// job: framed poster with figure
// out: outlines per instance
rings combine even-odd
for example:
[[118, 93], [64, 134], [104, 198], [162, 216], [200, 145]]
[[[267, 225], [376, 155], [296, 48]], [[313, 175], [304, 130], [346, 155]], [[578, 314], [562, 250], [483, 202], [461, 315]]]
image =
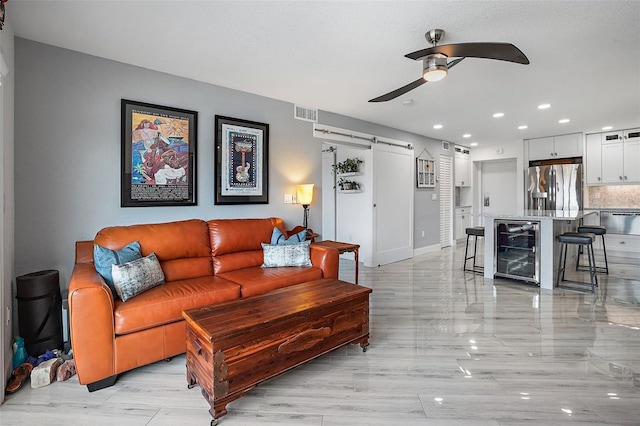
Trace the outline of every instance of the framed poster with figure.
[[121, 142], [121, 207], [180, 206], [196, 205], [196, 176], [197, 112], [122, 99], [121, 104], [122, 117], [121, 122], [122, 131]]
[[218, 205], [235, 204], [268, 204], [268, 146], [269, 128], [268, 124], [215, 115], [215, 134], [215, 198], [214, 203]]

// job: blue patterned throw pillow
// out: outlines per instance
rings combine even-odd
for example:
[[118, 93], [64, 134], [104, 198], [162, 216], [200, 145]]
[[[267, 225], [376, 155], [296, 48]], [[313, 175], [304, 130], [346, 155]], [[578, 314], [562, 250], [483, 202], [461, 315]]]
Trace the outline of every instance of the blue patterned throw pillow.
[[271, 245], [283, 245], [296, 244], [302, 242], [306, 240], [307, 231], [305, 230], [299, 232], [293, 235], [288, 238], [276, 227], [275, 227], [272, 234], [271, 241]]
[[273, 245], [262, 243], [264, 258], [262, 268], [295, 266], [304, 267], [311, 267], [312, 265], [309, 253], [309, 247], [310, 241], [305, 241], [300, 243], [281, 245]]
[[140, 245], [138, 241], [134, 241], [121, 249], [122, 250], [113, 250], [94, 244], [94, 265], [96, 270], [104, 279], [106, 283], [112, 291], [114, 298], [117, 296], [112, 276], [112, 265], [126, 263], [142, 257]]
[[116, 291], [118, 295], [124, 302], [141, 293], [165, 282], [165, 278], [157, 257], [154, 252], [147, 256], [120, 265], [112, 264], [112, 274]]

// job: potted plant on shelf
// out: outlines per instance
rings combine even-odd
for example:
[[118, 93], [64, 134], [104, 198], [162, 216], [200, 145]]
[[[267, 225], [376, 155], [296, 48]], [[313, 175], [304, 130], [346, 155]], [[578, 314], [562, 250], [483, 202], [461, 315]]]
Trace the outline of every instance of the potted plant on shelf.
[[337, 182], [337, 184], [338, 188], [342, 191], [359, 190], [360, 188], [360, 183], [355, 181], [348, 180], [343, 178], [340, 178]]
[[359, 172], [359, 167], [363, 162], [363, 160], [356, 158], [348, 158], [343, 161], [337, 163], [333, 165], [333, 173], [338, 174], [355, 173]]

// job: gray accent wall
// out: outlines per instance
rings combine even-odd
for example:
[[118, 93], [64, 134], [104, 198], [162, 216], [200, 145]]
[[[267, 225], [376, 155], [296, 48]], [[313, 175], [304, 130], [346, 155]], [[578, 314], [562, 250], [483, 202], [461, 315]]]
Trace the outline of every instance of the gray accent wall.
[[[284, 193], [295, 193], [296, 183], [321, 183], [321, 141], [313, 137], [312, 123], [293, 119], [293, 104], [163, 73], [27, 40], [15, 38], [15, 275], [47, 269], [60, 269], [62, 288], [66, 287], [74, 261], [75, 241], [93, 239], [97, 231], [106, 226], [159, 222], [196, 218], [281, 217], [290, 228], [301, 223], [303, 211], [300, 205], [283, 203]], [[198, 111], [197, 168], [197, 206], [128, 208], [120, 208], [121, 130], [120, 101], [124, 99]], [[215, 114], [270, 124], [269, 149], [269, 205], [214, 206], [214, 119]], [[414, 143], [418, 155], [426, 145], [441, 146], [439, 141], [320, 110], [319, 121], [324, 124], [375, 134]], [[416, 233], [427, 229], [425, 238], [416, 237], [415, 248], [438, 243], [438, 205], [431, 201], [430, 191], [416, 191]], [[321, 234], [322, 189], [317, 187], [311, 208], [310, 227]]]

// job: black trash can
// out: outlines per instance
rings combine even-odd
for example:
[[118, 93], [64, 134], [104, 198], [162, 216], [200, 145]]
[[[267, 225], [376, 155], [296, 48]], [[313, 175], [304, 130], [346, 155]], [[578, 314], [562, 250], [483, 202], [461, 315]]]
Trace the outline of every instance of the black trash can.
[[45, 353], [47, 349], [63, 349], [62, 314], [62, 308], [59, 284], [59, 270], [45, 270], [24, 275], [16, 278], [19, 330], [20, 336], [24, 338], [26, 350], [30, 356], [37, 357]]

